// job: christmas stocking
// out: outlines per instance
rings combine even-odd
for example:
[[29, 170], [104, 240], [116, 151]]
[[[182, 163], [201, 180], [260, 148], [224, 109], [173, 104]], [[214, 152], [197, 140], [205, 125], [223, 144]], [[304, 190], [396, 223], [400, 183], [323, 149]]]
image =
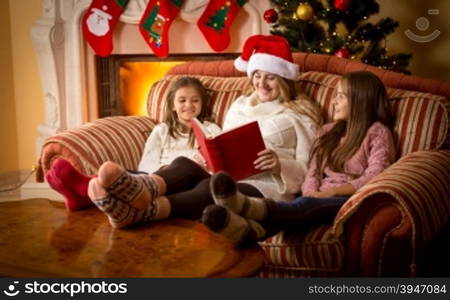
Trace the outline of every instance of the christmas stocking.
[[234, 19], [247, 0], [210, 0], [209, 4], [198, 21], [197, 24], [200, 30], [203, 34], [212, 49], [216, 51], [222, 51], [227, 48], [230, 43], [230, 27]]
[[145, 12], [140, 22], [140, 31], [145, 40], [156, 55], [160, 57], [166, 57], [169, 51], [168, 38], [168, 32], [171, 24], [177, 15], [184, 0], [150, 0]]
[[82, 24], [83, 33], [86, 40], [98, 56], [108, 56], [112, 52], [113, 46], [112, 37], [114, 28], [120, 16], [126, 7], [129, 0], [93, 0], [90, 6], [83, 17]]

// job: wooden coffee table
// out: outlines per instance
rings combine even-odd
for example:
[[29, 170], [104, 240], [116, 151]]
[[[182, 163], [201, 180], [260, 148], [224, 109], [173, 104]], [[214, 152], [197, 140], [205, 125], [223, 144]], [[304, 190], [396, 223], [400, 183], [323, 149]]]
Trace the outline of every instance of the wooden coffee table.
[[236, 249], [228, 240], [210, 231], [201, 223], [179, 219], [174, 219], [138, 226], [124, 230], [115, 229], [110, 226], [105, 215], [95, 208], [74, 212], [68, 212], [62, 203], [43, 199], [30, 199], [32, 200], [0, 203], [0, 275], [12, 277], [241, 277], [254, 275], [264, 263], [264, 252], [257, 246], [250, 248]]

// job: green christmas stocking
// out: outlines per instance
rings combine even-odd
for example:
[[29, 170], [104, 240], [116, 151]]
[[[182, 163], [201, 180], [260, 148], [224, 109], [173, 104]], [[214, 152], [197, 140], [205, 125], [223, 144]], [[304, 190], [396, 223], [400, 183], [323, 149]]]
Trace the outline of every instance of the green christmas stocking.
[[206, 39], [211, 48], [217, 52], [225, 50], [230, 43], [230, 26], [238, 13], [247, 0], [210, 0], [207, 7], [197, 23], [200, 30]]
[[140, 22], [140, 32], [149, 46], [158, 57], [166, 57], [169, 51], [168, 38], [168, 32], [171, 24], [177, 15], [184, 0], [150, 0]]

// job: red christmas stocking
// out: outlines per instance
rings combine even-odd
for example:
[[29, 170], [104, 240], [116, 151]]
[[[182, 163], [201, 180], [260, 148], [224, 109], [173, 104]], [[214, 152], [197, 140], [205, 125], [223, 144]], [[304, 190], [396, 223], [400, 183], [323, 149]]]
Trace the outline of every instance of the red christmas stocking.
[[222, 51], [227, 48], [230, 43], [230, 26], [238, 13], [247, 0], [210, 0], [209, 4], [200, 18], [197, 23], [200, 30], [203, 34], [212, 49], [216, 51]]
[[140, 31], [145, 40], [156, 55], [160, 57], [166, 57], [169, 51], [168, 38], [168, 32], [171, 24], [177, 15], [184, 0], [150, 0], [145, 12], [140, 22]]
[[120, 16], [128, 4], [129, 0], [93, 0], [90, 6], [83, 17], [82, 24], [83, 33], [86, 40], [98, 56], [108, 56], [112, 52], [113, 46], [112, 37], [115, 26]]

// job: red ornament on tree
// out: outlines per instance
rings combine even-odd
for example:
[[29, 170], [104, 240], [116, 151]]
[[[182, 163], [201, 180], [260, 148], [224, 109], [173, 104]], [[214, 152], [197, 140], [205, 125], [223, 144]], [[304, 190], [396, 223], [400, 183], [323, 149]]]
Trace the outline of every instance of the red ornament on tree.
[[334, 2], [334, 6], [337, 10], [341, 11], [345, 11], [348, 10], [351, 4], [351, 0], [335, 0]]
[[278, 19], [278, 14], [275, 9], [269, 9], [265, 11], [264, 16], [264, 20], [268, 23], [273, 23], [277, 21]]
[[348, 49], [344, 48], [340, 48], [342, 49], [337, 50], [334, 55], [341, 58], [349, 58], [350, 53], [349, 53]]

